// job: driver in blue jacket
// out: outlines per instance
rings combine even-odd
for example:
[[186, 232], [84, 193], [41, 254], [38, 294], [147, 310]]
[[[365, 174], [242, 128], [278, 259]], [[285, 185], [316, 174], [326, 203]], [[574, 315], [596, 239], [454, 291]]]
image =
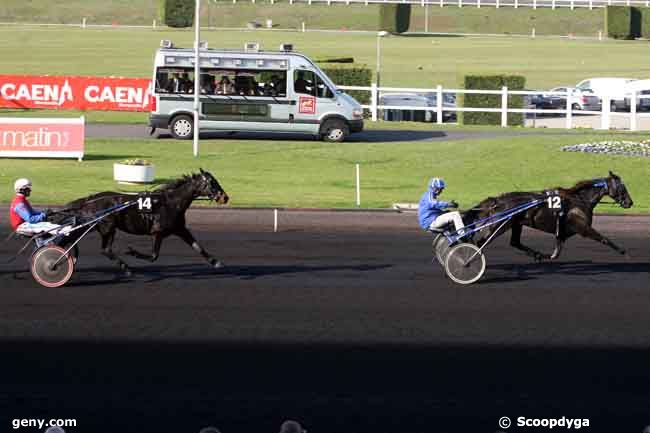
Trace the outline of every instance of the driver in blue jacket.
[[460, 214], [458, 211], [448, 211], [448, 209], [453, 209], [458, 208], [458, 204], [453, 200], [449, 202], [438, 200], [438, 196], [444, 191], [446, 184], [442, 178], [431, 178], [428, 189], [422, 196], [419, 203], [418, 213], [418, 217], [420, 225], [424, 230], [436, 229], [440, 229], [453, 222], [456, 229], [461, 236], [463, 233], [464, 223]]

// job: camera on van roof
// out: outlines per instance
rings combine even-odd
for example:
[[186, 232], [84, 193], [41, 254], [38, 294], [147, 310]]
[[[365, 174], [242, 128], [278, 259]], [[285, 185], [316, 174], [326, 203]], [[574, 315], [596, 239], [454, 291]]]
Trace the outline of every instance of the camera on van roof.
[[161, 39], [160, 46], [163, 48], [174, 48], [174, 45], [172, 41], [170, 40], [163, 39], [162, 41]]
[[285, 43], [280, 45], [280, 51], [290, 52], [293, 51], [293, 44], [289, 44]]

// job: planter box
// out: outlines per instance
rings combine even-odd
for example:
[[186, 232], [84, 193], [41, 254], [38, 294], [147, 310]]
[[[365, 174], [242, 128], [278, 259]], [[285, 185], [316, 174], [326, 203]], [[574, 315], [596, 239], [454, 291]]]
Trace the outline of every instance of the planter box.
[[154, 181], [154, 165], [135, 165], [113, 164], [114, 172], [114, 180], [115, 180], [121, 183], [150, 183]]

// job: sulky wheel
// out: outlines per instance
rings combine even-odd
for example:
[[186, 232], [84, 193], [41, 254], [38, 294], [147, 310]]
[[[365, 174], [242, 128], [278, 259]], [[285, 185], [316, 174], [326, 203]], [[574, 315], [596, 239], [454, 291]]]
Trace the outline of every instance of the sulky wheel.
[[477, 246], [469, 243], [462, 243], [453, 247], [448, 251], [445, 264], [446, 273], [455, 282], [461, 284], [470, 284], [479, 280], [485, 271], [486, 264], [485, 257]]
[[37, 282], [43, 286], [48, 287], [59, 287], [68, 282], [74, 271], [74, 262], [73, 257], [69, 255], [65, 255], [65, 249], [54, 245], [47, 245], [40, 248], [32, 255], [31, 262], [31, 271], [32, 275]]
[[444, 234], [440, 233], [433, 239], [432, 247], [434, 255], [442, 267], [444, 268], [445, 264], [446, 256], [450, 248], [450, 245], [448, 240]]

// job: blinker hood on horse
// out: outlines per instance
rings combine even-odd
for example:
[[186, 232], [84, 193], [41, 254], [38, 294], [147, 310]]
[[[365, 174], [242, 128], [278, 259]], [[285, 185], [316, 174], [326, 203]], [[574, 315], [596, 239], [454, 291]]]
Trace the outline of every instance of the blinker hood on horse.
[[[469, 210], [463, 213], [463, 221], [468, 225], [472, 223], [534, 200], [543, 200], [546, 205], [534, 207], [524, 212], [515, 215], [501, 227], [491, 226], [479, 232], [473, 240], [480, 247], [493, 235], [498, 236], [511, 229], [510, 245], [524, 252], [538, 261], [545, 259], [555, 260], [560, 254], [566, 240], [577, 234], [608, 246], [621, 254], [625, 254], [625, 250], [597, 231], [592, 226], [594, 209], [606, 195], [623, 208], [630, 208], [634, 203], [628, 192], [622, 179], [617, 175], [610, 171], [608, 177], [581, 181], [569, 188], [557, 188], [540, 192], [511, 192], [485, 199]], [[520, 243], [523, 225], [555, 235], [555, 247], [552, 254], [544, 254]]]
[[99, 214], [103, 211], [128, 202], [135, 204], [120, 212], [111, 214], [102, 219], [96, 228], [101, 237], [101, 253], [118, 264], [125, 274], [130, 274], [129, 266], [111, 249], [117, 229], [135, 235], [150, 235], [152, 239], [152, 251], [149, 255], [129, 247], [126, 253], [137, 258], [153, 262], [158, 258], [163, 239], [171, 235], [178, 236], [196, 251], [214, 268], [219, 268], [224, 265], [212, 256], [199, 244], [186, 226], [185, 213], [195, 199], [205, 197], [219, 204], [226, 204], [230, 199], [217, 180], [210, 172], [201, 169], [198, 173], [184, 176], [155, 190], [135, 195], [107, 191], [82, 198], [69, 203], [65, 206], [67, 213], [83, 218], [88, 218]]

